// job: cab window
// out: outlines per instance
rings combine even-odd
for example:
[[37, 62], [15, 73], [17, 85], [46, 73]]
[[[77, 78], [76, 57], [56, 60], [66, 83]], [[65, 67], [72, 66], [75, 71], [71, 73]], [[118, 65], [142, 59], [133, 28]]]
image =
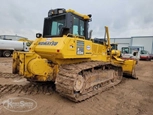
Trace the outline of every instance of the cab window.
[[129, 48], [122, 48], [122, 53], [129, 54], [130, 52], [129, 53]]
[[84, 36], [84, 21], [80, 20], [80, 35], [83, 36]]
[[79, 35], [79, 19], [75, 17], [74, 16], [73, 25], [73, 34], [75, 35]]
[[60, 36], [60, 32], [61, 28], [65, 26], [65, 23], [66, 19], [65, 15], [60, 15], [62, 16], [58, 16], [50, 18], [46, 18], [44, 22], [44, 23], [43, 37]]
[[56, 36], [60, 34], [60, 31], [63, 26], [64, 26], [65, 22], [65, 17], [63, 16], [57, 18], [53, 18], [52, 25], [51, 29], [52, 27], [51, 32], [52, 37], [53, 36]]
[[75, 16], [73, 18], [73, 30], [72, 34], [75, 35], [85, 36], [84, 35], [84, 21]]

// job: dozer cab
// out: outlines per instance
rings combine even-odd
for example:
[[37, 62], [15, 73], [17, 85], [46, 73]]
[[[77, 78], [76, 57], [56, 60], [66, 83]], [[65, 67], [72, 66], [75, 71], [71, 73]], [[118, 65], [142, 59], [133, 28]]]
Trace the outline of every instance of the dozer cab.
[[125, 61], [119, 58], [117, 50], [111, 50], [110, 40], [109, 36], [108, 27], [105, 27], [106, 33], [106, 38], [101, 40], [91, 39], [91, 34], [92, 33], [88, 34], [88, 25], [91, 20], [91, 15], [84, 15], [77, 12], [73, 10], [66, 10], [62, 8], [60, 9], [53, 9], [49, 10], [48, 15], [44, 20], [44, 25], [43, 34], [38, 33], [36, 36], [37, 37], [30, 47], [30, 52], [14, 52], [13, 57], [13, 73], [21, 75], [29, 81], [43, 82], [52, 81], [54, 82], [56, 87], [56, 91], [61, 95], [67, 98], [76, 102], [84, 100], [103, 91], [108, 88], [116, 85], [121, 82], [122, 78], [124, 72], [131, 75], [135, 67], [135, 61], [131, 60]]

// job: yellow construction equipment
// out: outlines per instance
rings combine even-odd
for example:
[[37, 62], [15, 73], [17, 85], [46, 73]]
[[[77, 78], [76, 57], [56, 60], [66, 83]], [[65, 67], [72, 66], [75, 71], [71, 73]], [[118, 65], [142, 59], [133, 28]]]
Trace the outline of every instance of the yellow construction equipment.
[[[112, 51], [112, 52], [116, 52], [115, 57], [117, 57], [125, 61], [122, 61], [125, 63], [123, 64], [119, 64], [122, 66], [123, 70], [123, 74], [129, 76], [134, 77], [132, 78], [139, 79], [136, 77], [135, 66], [137, 63], [138, 65], [138, 60], [137, 60], [133, 58], [125, 58], [121, 55], [121, 51], [119, 50], [118, 49], [118, 44], [116, 43], [112, 43], [111, 45], [112, 49], [111, 47]], [[129, 64], [132, 65], [134, 66], [129, 66]], [[119, 63], [118, 61], [116, 64]], [[132, 60], [134, 61], [131, 61]], [[131, 67], [133, 68], [130, 68]]]
[[62, 8], [60, 9], [53, 9], [49, 10], [48, 15], [44, 20], [44, 25], [43, 34], [37, 33], [36, 36], [37, 37], [30, 47], [30, 52], [14, 52], [13, 57], [13, 73], [18, 74], [25, 77], [28, 81], [42, 81], [40, 82], [54, 81], [56, 87], [56, 91], [61, 95], [67, 98], [76, 102], [84, 100], [100, 92], [121, 82], [123, 74], [124, 72], [130, 75], [134, 75], [135, 61], [133, 60], [129, 60], [125, 61], [119, 58], [118, 55], [119, 52], [116, 50], [111, 50], [110, 40], [109, 36], [108, 27], [105, 27], [107, 37], [101, 40], [91, 39], [91, 32], [88, 36], [88, 25], [91, 20], [91, 15], [83, 15], [73, 10], [66, 10]]

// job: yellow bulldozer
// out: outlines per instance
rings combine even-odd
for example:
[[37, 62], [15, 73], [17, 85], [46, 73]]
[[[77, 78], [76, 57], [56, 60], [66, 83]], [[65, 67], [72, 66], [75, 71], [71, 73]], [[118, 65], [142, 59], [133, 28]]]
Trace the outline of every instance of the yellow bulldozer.
[[116, 85], [121, 82], [124, 73], [125, 73], [136, 78], [135, 73], [135, 60], [123, 60], [119, 58], [120, 52], [116, 50], [111, 49], [108, 27], [105, 27], [106, 33], [106, 37], [103, 39], [91, 39], [91, 34], [88, 33], [88, 25], [91, 20], [92, 14], [84, 15], [77, 12], [71, 9], [67, 10], [63, 8], [58, 8], [49, 10], [48, 15], [44, 20], [43, 34], [37, 33], [36, 36], [37, 37], [30, 47], [30, 52], [14, 52], [13, 57], [13, 73], [18, 74], [22, 76], [31, 82], [44, 82], [53, 81], [56, 87], [56, 91], [61, 95], [73, 101], [78, 102], [86, 99], [101, 92], [110, 87]]

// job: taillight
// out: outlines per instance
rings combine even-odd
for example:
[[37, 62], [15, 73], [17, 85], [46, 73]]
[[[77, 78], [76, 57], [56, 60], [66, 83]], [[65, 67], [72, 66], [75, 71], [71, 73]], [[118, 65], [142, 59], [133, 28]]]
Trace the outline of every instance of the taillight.
[[59, 48], [57, 51], [58, 52], [60, 52]]

